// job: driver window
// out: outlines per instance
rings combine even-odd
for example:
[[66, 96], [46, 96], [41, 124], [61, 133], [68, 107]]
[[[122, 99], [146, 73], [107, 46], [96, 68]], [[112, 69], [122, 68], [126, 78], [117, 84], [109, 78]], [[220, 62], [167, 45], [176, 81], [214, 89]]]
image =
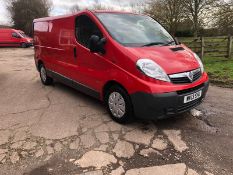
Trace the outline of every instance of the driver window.
[[75, 28], [77, 41], [82, 45], [88, 48], [89, 48], [89, 39], [90, 39], [92, 35], [96, 35], [100, 37], [101, 38], [103, 38], [103, 35], [97, 26], [89, 17], [85, 15], [82, 15], [76, 18]]
[[12, 37], [17, 38], [19, 38], [19, 35], [16, 33], [12, 33]]

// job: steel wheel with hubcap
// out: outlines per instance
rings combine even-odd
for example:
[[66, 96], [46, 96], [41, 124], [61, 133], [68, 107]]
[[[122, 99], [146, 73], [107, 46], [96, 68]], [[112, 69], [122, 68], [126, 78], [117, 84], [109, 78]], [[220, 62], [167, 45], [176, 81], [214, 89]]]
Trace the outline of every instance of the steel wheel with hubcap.
[[105, 102], [108, 110], [113, 120], [119, 123], [124, 123], [129, 122], [132, 120], [133, 116], [133, 110], [131, 102], [131, 100], [128, 94], [124, 89], [119, 86], [117, 86], [115, 85], [108, 90], [105, 96]]
[[123, 97], [117, 92], [112, 92], [109, 97], [108, 104], [109, 102], [109, 107], [112, 114], [113, 115], [118, 118], [120, 118], [124, 116], [125, 112], [125, 102]]

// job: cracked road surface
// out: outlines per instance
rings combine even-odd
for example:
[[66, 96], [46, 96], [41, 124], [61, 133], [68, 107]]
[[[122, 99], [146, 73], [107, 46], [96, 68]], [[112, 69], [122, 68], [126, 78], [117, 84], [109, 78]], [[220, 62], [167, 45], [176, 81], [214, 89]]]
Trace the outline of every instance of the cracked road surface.
[[205, 102], [195, 110], [180, 116], [160, 121], [136, 121], [132, 124], [124, 125], [116, 124], [111, 120], [100, 102], [76, 91], [57, 82], [53, 86], [47, 87], [42, 85], [35, 67], [33, 57], [33, 49], [1, 48], [0, 53], [0, 175], [7, 175], [98, 175], [107, 174], [118, 175], [122, 174], [131, 175], [232, 175], [233, 173], [233, 90], [211, 86]]

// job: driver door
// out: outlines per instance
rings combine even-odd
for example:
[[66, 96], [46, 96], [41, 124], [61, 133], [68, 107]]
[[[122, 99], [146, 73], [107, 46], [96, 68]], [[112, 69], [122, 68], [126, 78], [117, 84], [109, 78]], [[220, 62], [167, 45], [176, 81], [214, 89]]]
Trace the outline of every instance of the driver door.
[[13, 32], [11, 36], [11, 39], [10, 44], [12, 44], [14, 46], [20, 46], [21, 42], [20, 44], [21, 40], [21, 37], [15, 32]]
[[103, 56], [99, 54], [95, 53], [91, 53], [89, 47], [89, 39], [90, 39], [92, 35], [96, 35], [102, 38], [103, 34], [95, 23], [89, 16], [85, 15], [81, 15], [76, 18], [75, 25], [75, 31], [76, 39], [75, 41], [76, 47], [74, 50], [74, 71], [72, 71], [72, 79], [86, 88], [93, 91], [98, 92], [100, 91], [102, 82], [103, 82], [102, 78], [105, 67], [104, 66], [103, 60]]

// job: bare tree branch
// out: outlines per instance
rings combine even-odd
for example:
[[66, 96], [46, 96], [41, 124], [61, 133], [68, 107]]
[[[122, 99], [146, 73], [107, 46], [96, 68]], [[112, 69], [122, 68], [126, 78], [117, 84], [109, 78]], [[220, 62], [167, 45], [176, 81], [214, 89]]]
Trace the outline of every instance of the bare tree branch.
[[45, 17], [49, 16], [49, 12], [50, 12], [52, 6], [52, 2], [48, 0], [9, 0], [6, 2], [8, 13], [9, 11], [13, 24], [14, 28], [16, 28], [22, 30], [26, 33], [30, 35], [32, 34], [32, 23], [33, 19], [38, 18]]
[[149, 4], [145, 11], [146, 13], [157, 20], [161, 23], [174, 35], [176, 32], [179, 25], [179, 24], [183, 18], [184, 14], [184, 7], [182, 1], [184, 0], [151, 0], [149, 3]]

